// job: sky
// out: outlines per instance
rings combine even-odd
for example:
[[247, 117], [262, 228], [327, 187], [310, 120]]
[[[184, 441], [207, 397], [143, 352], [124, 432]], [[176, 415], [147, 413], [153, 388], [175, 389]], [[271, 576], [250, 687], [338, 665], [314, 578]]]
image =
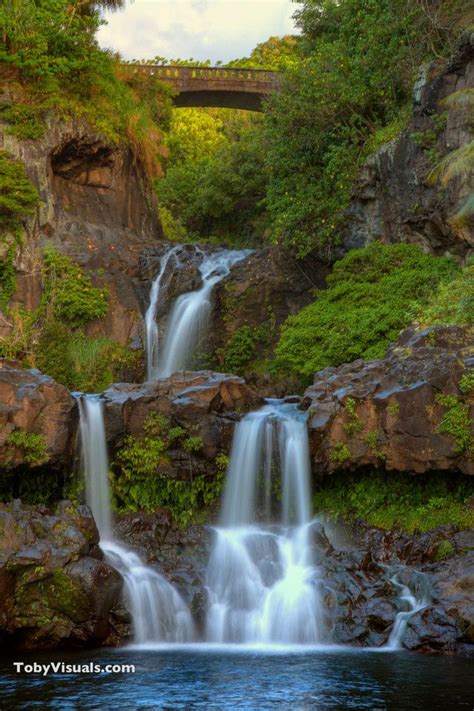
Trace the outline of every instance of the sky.
[[247, 56], [256, 45], [272, 36], [281, 36], [295, 32], [292, 16], [297, 6], [292, 0], [136, 0], [128, 0], [126, 9], [120, 11], [104, 13], [108, 24], [100, 29], [98, 37], [102, 47], [119, 51], [125, 59], [149, 59], [159, 55], [168, 58], [193, 58], [200, 61], [210, 59], [213, 63], [219, 60], [226, 61]]

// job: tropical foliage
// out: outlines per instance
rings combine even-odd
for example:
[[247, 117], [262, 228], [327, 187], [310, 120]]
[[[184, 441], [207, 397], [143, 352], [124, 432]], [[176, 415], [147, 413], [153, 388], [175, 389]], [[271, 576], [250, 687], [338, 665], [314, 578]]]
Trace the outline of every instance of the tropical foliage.
[[370, 359], [382, 357], [387, 346], [396, 340], [400, 330], [411, 322], [414, 308], [427, 303], [437, 285], [455, 278], [459, 269], [449, 258], [436, 258], [423, 253], [420, 248], [408, 244], [386, 245], [375, 242], [365, 249], [353, 250], [335, 265], [328, 279], [328, 289], [318, 292], [316, 301], [293, 316], [289, 317], [282, 327], [280, 340], [276, 349], [276, 368], [282, 372], [309, 379], [317, 371], [328, 366], [334, 366], [360, 358]]

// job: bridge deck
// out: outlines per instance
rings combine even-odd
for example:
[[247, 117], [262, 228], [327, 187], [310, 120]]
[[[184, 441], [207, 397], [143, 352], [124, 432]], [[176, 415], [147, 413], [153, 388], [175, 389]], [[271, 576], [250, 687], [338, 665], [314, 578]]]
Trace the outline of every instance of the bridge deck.
[[171, 66], [145, 64], [143, 65], [134, 65], [135, 71], [154, 77], [171, 85], [176, 91], [174, 101], [177, 106], [217, 106], [248, 109], [248, 110], [262, 111], [262, 99], [278, 88], [278, 73], [259, 69], [238, 69], [215, 67], [199, 67], [175, 65]]

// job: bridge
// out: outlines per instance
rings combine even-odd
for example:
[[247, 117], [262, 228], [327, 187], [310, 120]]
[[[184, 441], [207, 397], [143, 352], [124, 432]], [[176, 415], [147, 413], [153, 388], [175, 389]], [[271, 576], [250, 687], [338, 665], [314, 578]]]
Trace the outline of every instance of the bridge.
[[278, 90], [279, 74], [275, 72], [258, 69], [248, 69], [213, 67], [201, 67], [177, 65], [167, 66], [148, 64], [133, 65], [134, 71], [154, 77], [172, 86], [176, 92], [173, 98], [176, 107], [214, 107], [244, 109], [254, 111], [262, 111], [262, 101], [273, 91]]

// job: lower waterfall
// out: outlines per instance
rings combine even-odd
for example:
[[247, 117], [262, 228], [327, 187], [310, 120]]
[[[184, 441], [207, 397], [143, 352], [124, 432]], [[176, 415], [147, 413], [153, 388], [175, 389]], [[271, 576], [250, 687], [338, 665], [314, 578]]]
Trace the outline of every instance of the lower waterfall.
[[[313, 644], [328, 641], [320, 591], [321, 583], [318, 569], [314, 561], [310, 499], [310, 472], [306, 416], [295, 405], [270, 400], [265, 407], [244, 417], [237, 426], [225, 488], [220, 525], [215, 530], [215, 541], [207, 568], [207, 586], [209, 601], [205, 635], [208, 641], [223, 643], [252, 643]], [[279, 481], [281, 485], [281, 510], [274, 524], [272, 501]], [[257, 523], [259, 510], [264, 512], [264, 522]]]
[[138, 555], [127, 549], [112, 537], [110, 489], [108, 481], [109, 472], [102, 402], [98, 396], [88, 396], [80, 395], [79, 402], [81, 444], [86, 487], [86, 500], [91, 509], [97, 524], [101, 538], [100, 545], [109, 563], [121, 573], [124, 581], [126, 597], [132, 618], [135, 643], [140, 644], [151, 642], [169, 642], [176, 643], [189, 642], [194, 639], [194, 627], [191, 615], [185, 603], [177, 591], [167, 580], [141, 561]]

